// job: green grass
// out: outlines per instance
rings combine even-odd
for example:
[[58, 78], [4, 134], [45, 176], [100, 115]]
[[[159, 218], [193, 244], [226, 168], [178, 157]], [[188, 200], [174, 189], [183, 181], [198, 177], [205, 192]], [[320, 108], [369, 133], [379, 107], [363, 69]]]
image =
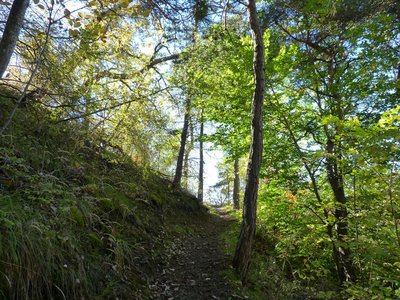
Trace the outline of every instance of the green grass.
[[[82, 132], [79, 124], [55, 124], [47, 111], [37, 107], [19, 109], [12, 125], [0, 141], [0, 299], [132, 299], [148, 299], [147, 281], [157, 270], [166, 243], [163, 236], [165, 215], [176, 209], [191, 210], [198, 208], [195, 199], [183, 193], [172, 190], [169, 181], [148, 170], [135, 165], [130, 159], [99, 147], [95, 138]], [[0, 99], [1, 116], [5, 116], [11, 105], [8, 99]]]

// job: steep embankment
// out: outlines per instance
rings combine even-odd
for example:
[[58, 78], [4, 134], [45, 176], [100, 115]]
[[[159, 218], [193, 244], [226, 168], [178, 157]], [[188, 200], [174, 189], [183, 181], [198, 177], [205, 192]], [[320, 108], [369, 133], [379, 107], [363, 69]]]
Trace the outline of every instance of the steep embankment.
[[[27, 106], [19, 110], [12, 125], [0, 141], [0, 299], [148, 299], [152, 294], [149, 285], [165, 259], [165, 249], [169, 249], [171, 232], [165, 222], [173, 212], [196, 214], [202, 214], [195, 198], [182, 192], [172, 191], [169, 180], [147, 169], [138, 166], [116, 149], [105, 147], [93, 135], [89, 135], [79, 124], [55, 124], [48, 115], [48, 111], [35, 107]], [[10, 99], [0, 100], [0, 120], [4, 120], [12, 106]]]

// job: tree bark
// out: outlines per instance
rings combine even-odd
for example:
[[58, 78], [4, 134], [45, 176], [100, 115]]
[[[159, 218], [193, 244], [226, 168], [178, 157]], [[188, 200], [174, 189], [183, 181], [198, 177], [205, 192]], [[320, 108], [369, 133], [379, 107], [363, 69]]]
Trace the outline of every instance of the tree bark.
[[400, 61], [397, 66], [397, 70], [396, 87], [396, 97], [399, 102], [400, 98]]
[[181, 134], [180, 150], [179, 151], [177, 162], [174, 179], [173, 182], [174, 187], [176, 187], [180, 186], [181, 178], [182, 178], [183, 164], [186, 143], [187, 139], [189, 123], [190, 111], [190, 98], [188, 98], [186, 102], [185, 113], [184, 118], [184, 122]]
[[[339, 280], [341, 284], [347, 281], [355, 282], [356, 278], [356, 274], [351, 255], [351, 251], [347, 240], [348, 238], [348, 218], [347, 199], [345, 195], [343, 173], [338, 162], [342, 159], [341, 142], [335, 142], [326, 128], [325, 130], [327, 139], [326, 146], [326, 153], [327, 157], [326, 162], [326, 169], [328, 180], [332, 190], [335, 201], [334, 213], [337, 244], [339, 244], [333, 250], [334, 259], [336, 264]], [[336, 66], [335, 66], [333, 56], [328, 62], [327, 71], [328, 69], [328, 84], [329, 92], [333, 95], [334, 103], [333, 110], [336, 116], [342, 121], [345, 119], [342, 100], [337, 91], [335, 83]], [[339, 125], [335, 125], [335, 131], [333, 136], [340, 136], [341, 132]]]
[[234, 178], [233, 197], [233, 208], [236, 209], [240, 209], [239, 196], [240, 181], [239, 174], [239, 159], [237, 158], [235, 158], [234, 165]]
[[256, 7], [255, 0], [248, 0], [248, 12], [254, 47], [254, 53], [253, 64], [255, 80], [255, 89], [252, 102], [252, 141], [250, 151], [247, 173], [246, 185], [244, 198], [243, 217], [240, 233], [233, 261], [233, 267], [240, 276], [243, 284], [246, 284], [250, 262], [252, 245], [256, 227], [256, 218], [259, 180], [259, 174], [261, 165], [263, 148], [262, 121], [264, 98], [265, 76], [265, 51], [263, 38], [263, 34], [259, 25]]
[[[181, 136], [181, 142], [180, 149], [178, 157], [176, 170], [174, 179], [173, 184], [176, 187], [181, 185], [182, 172], [184, 172], [185, 182], [185, 188], [188, 189], [189, 175], [189, 156], [194, 144], [193, 131], [193, 126], [191, 126], [190, 121], [191, 99], [192, 95], [189, 93], [187, 97], [185, 110], [184, 123]], [[193, 17], [195, 21], [193, 30], [192, 35], [192, 45], [196, 44], [196, 34], [198, 30], [198, 20], [195, 15], [197, 10], [195, 8]], [[189, 125], [191, 130], [191, 143], [186, 147]], [[199, 3], [196, 1], [195, 6]]]
[[189, 114], [188, 134], [188, 138], [186, 142], [185, 154], [184, 154], [183, 175], [183, 183], [181, 184], [184, 188], [188, 190], [189, 186], [189, 162], [190, 154], [193, 149], [194, 145], [194, 135], [193, 124], [191, 121], [191, 117]]
[[334, 195], [335, 201], [335, 209], [334, 213], [335, 219], [335, 223], [338, 245], [337, 249], [334, 249], [334, 257], [337, 268], [339, 279], [341, 283], [348, 281], [355, 281], [356, 277], [351, 256], [351, 252], [347, 242], [348, 232], [348, 223], [347, 219], [348, 215], [347, 204], [347, 199], [345, 195], [343, 178], [336, 160], [335, 145], [332, 140], [328, 140], [326, 150], [328, 156], [326, 165], [328, 180]]
[[201, 204], [203, 202], [204, 186], [204, 163], [203, 142], [204, 128], [203, 115], [204, 109], [201, 110], [200, 123], [201, 121], [200, 126], [199, 147], [200, 157], [199, 176], [198, 181], [199, 181], [198, 188], [198, 199]]
[[14, 0], [9, 14], [0, 44], [0, 77], [2, 77], [7, 68], [8, 65], [15, 48], [19, 35], [20, 31], [22, 27], [26, 11], [29, 5], [29, 0]]
[[182, 176], [182, 180], [181, 185], [184, 189], [188, 190], [188, 186], [189, 168], [189, 157], [190, 147], [188, 146], [185, 147], [184, 158]]

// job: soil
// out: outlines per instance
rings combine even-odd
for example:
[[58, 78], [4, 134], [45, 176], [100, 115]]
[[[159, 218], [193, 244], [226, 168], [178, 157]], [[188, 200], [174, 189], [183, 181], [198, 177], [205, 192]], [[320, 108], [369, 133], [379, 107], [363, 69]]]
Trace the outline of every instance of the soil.
[[216, 208], [216, 214], [208, 214], [202, 217], [194, 216], [183, 224], [178, 225], [190, 229], [183, 233], [177, 233], [174, 239], [172, 254], [166, 260], [165, 265], [157, 278], [150, 284], [150, 288], [153, 292], [152, 299], [181, 300], [204, 299], [247, 299], [249, 298], [240, 296], [230, 285], [227, 279], [223, 274], [230, 269], [232, 253], [223, 253], [224, 246], [221, 235], [234, 220], [222, 209]]

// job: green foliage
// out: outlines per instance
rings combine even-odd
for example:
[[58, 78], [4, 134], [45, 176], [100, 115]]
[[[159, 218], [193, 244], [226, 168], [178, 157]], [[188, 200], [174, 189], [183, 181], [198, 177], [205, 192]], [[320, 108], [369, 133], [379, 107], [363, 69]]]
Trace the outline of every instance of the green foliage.
[[[271, 121], [266, 124], [266, 166], [260, 192], [259, 217], [259, 233], [268, 247], [266, 260], [282, 266], [283, 276], [301, 284], [292, 290], [309, 297], [328, 299], [340, 297], [347, 299], [395, 299], [399, 283], [396, 275], [399, 256], [394, 249], [398, 249], [398, 206], [395, 198], [398, 193], [396, 183], [398, 179], [398, 113], [395, 99], [396, 79], [389, 74], [398, 61], [398, 57], [393, 51], [394, 40], [392, 19], [378, 13], [373, 17], [339, 24], [336, 19], [326, 19], [325, 6], [318, 10], [315, 2], [309, 1], [303, 6], [296, 2], [287, 18], [279, 21], [281, 26], [285, 29], [278, 55], [269, 60], [269, 78], [271, 85], [266, 113]], [[338, 245], [350, 247], [352, 254], [352, 263], [357, 270], [358, 282], [346, 282], [338, 296], [339, 285], [336, 281], [337, 271], [331, 248], [338, 244], [336, 235], [329, 236], [327, 229], [329, 224], [337, 225], [337, 202], [326, 169], [334, 161], [337, 174], [342, 174], [344, 191], [347, 202], [341, 205], [346, 207], [349, 214], [345, 221], [349, 231], [345, 241]], [[294, 27], [291, 19], [294, 15], [303, 19]], [[332, 142], [336, 150], [328, 154], [328, 142]], [[290, 285], [285, 281], [279, 290], [286, 290]], [[272, 266], [266, 265], [266, 275]], [[272, 285], [267, 281], [267, 289]], [[386, 48], [383, 54], [380, 47]]]
[[[261, 172], [256, 240], [249, 286], [255, 298], [286, 299], [397, 299], [399, 291], [398, 268], [399, 227], [398, 182], [399, 178], [398, 81], [398, 42], [395, 37], [398, 32], [393, 17], [380, 13], [379, 8], [371, 15], [371, 2], [364, 5], [342, 1], [294, 1], [275, 2], [288, 5], [276, 8], [280, 13], [272, 23], [269, 28], [269, 39], [273, 40], [266, 56], [267, 89], [264, 126], [264, 166]], [[332, 248], [349, 247], [352, 263], [357, 272], [357, 281], [340, 283]], [[339, 205], [327, 172], [328, 164], [335, 165], [336, 175], [341, 176], [346, 202]], [[344, 219], [348, 232], [344, 240], [340, 241], [336, 231], [338, 223], [337, 210], [345, 207], [349, 215]], [[328, 143], [333, 143], [334, 151], [328, 153]], [[360, 10], [360, 16], [353, 15], [355, 7]], [[228, 145], [229, 138], [219, 139]], [[334, 234], [328, 233], [330, 225]]]
[[[0, 142], [0, 297], [14, 299], [71, 298], [130, 298], [134, 294], [147, 298], [147, 280], [164, 248], [174, 242], [162, 239], [166, 230], [173, 234], [191, 234], [185, 226], [164, 227], [165, 218], [172, 209], [178, 218], [199, 208], [193, 197], [170, 189], [168, 178], [151, 170], [172, 171], [179, 142], [172, 105], [183, 106], [181, 102], [191, 101], [192, 127], [201, 121], [214, 130], [203, 138], [225, 152], [226, 158], [220, 166], [222, 193], [229, 194], [227, 184], [232, 181], [232, 160], [246, 157], [250, 142], [250, 118], [253, 87], [253, 47], [247, 25], [240, 16], [233, 16], [236, 6], [227, 0], [224, 10], [224, 25], [198, 26], [194, 44], [180, 41], [171, 48], [169, 33], [180, 24], [166, 21], [185, 1], [154, 1], [137, 3], [123, 0], [88, 1], [84, 12], [71, 9], [62, 1], [50, 2], [57, 7], [53, 12], [45, 1], [35, 1], [31, 9], [36, 18], [28, 17], [27, 27], [18, 44], [17, 67], [10, 68], [10, 77], [1, 80], [1, 84], [15, 90], [23, 90], [32, 68], [39, 59], [38, 71], [19, 106], [16, 116]], [[266, 64], [266, 102], [264, 112], [264, 149], [260, 183], [257, 229], [254, 254], [247, 292], [255, 299], [400, 299], [400, 245], [399, 162], [400, 158], [399, 55], [399, 15], [396, 1], [310, 0], [259, 1], [260, 14], [265, 28]], [[217, 4], [202, 0], [189, 2], [191, 25], [206, 21]], [[357, 276], [355, 280], [339, 282], [339, 265], [333, 256], [344, 249], [350, 250], [349, 260]], [[184, 48], [172, 70], [153, 70], [155, 60], [171, 49]], [[0, 120], [6, 120], [19, 95], [1, 88]], [[228, 252], [234, 252], [239, 224], [232, 224], [225, 237]], [[47, 47], [41, 56], [48, 20], [52, 23]], [[343, 190], [344, 200], [338, 201], [337, 189]], [[344, 224], [346, 233], [340, 234], [338, 227]], [[161, 75], [171, 72], [168, 83]], [[144, 54], [153, 46], [154, 54]], [[228, 274], [237, 285], [237, 277]], [[239, 212], [230, 212], [239, 219]], [[241, 178], [245, 176], [242, 162]]]
[[236, 35], [225, 31], [220, 25], [209, 28], [204, 38], [197, 40], [193, 48], [189, 49], [184, 64], [178, 65], [175, 69], [174, 81], [179, 82], [194, 99], [194, 106], [204, 109], [204, 120], [217, 124], [216, 132], [207, 136], [206, 140], [211, 141], [226, 151], [229, 157], [237, 157], [243, 155], [248, 149], [250, 141], [250, 119], [252, 87], [252, 62], [253, 52], [251, 38], [247, 36]]

